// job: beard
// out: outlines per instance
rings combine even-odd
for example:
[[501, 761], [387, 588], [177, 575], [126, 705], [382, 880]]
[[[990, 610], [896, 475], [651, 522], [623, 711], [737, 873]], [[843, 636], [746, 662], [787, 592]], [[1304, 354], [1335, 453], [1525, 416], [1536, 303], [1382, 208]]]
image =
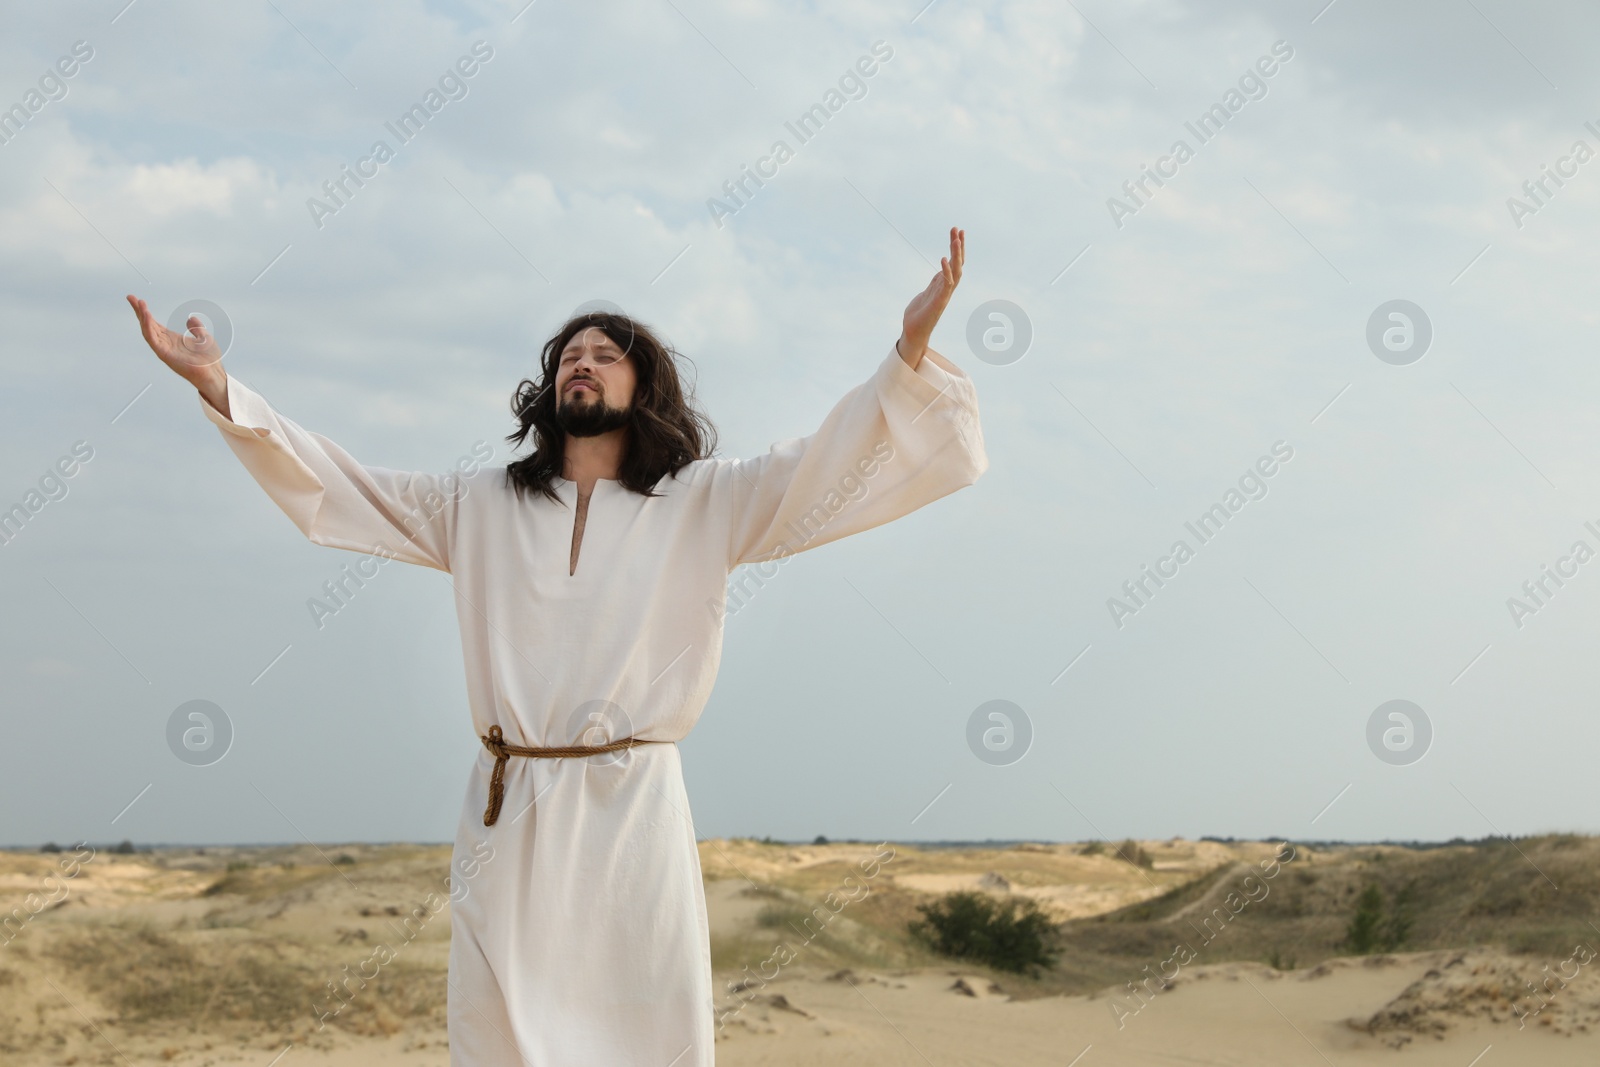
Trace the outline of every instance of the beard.
[[556, 407], [555, 417], [557, 425], [566, 433], [576, 437], [590, 437], [626, 427], [630, 424], [632, 415], [629, 409], [611, 408], [599, 394], [591, 393], [590, 398], [576, 402], [570, 397], [563, 399]]

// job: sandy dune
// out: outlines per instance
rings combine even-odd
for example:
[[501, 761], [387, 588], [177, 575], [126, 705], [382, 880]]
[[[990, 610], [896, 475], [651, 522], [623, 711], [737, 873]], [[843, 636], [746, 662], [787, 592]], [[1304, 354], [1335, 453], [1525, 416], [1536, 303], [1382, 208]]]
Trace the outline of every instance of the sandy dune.
[[[1261, 904], [1164, 989], [1140, 998], [1101, 974], [1137, 979], [1166, 934], [1192, 930], [1237, 879], [1274, 849], [1261, 842], [1142, 842], [1138, 865], [1093, 845], [1052, 844], [950, 849], [849, 843], [803, 846], [720, 839], [701, 843], [719, 994], [718, 1063], [730, 1065], [1115, 1065], [1210, 1064], [1559, 1065], [1600, 1062], [1600, 982], [1588, 958], [1563, 960], [1547, 951], [1511, 954], [1493, 946], [1354, 956], [1323, 950], [1296, 971], [1258, 962], [1266, 950], [1329, 942], [1363, 872], [1419, 859], [1403, 850], [1302, 851], [1269, 911]], [[0, 936], [0, 1063], [12, 1066], [134, 1063], [445, 1067], [448, 1057], [443, 1011], [448, 913], [406, 926], [418, 901], [443, 877], [448, 846], [347, 846], [160, 850], [126, 856], [97, 852], [65, 877], [67, 857], [33, 852], [0, 852], [0, 901], [13, 908]], [[918, 904], [956, 890], [1031, 897], [1067, 927], [1066, 957], [1055, 974], [1029, 979], [934, 958], [903, 933]], [[346, 1003], [330, 999], [327, 986], [382, 943], [402, 943], [399, 959]], [[1493, 908], [1509, 914], [1528, 880], [1520, 875], [1504, 891], [1485, 881]], [[1550, 842], [1578, 871], [1597, 865], [1584, 843]], [[832, 912], [818, 907], [854, 875], [859, 893]], [[1453, 886], [1475, 854], [1440, 856]], [[792, 963], [763, 970], [777, 942], [794, 948]], [[1292, 944], [1273, 931], [1321, 921]], [[319, 1028], [312, 1003], [340, 1008]], [[862, 881], [863, 858], [875, 855], [875, 871]]]
[[774, 981], [762, 992], [785, 998], [783, 1006], [750, 1003], [719, 1045], [718, 1062], [733, 1067], [829, 1063], [842, 1067], [939, 1064], [1068, 1065], [1082, 1053], [1081, 1067], [1140, 1067], [1165, 1064], [1264, 1067], [1311, 1064], [1465, 1067], [1492, 1045], [1480, 1064], [1562, 1066], [1595, 1063], [1600, 1054], [1600, 1033], [1570, 1039], [1539, 1027], [1463, 1019], [1439, 1037], [1421, 1038], [1397, 1053], [1382, 1038], [1351, 1028], [1346, 1020], [1369, 1018], [1449, 954], [1432, 953], [1394, 958], [1389, 966], [1372, 967], [1344, 960], [1312, 971], [1280, 973], [1261, 965], [1227, 964], [1196, 968], [1119, 1025], [1104, 996], [1057, 997], [1015, 1002], [1001, 994], [975, 997], [952, 989], [962, 972], [951, 970], [898, 975], [851, 973], [836, 979], [811, 977]]

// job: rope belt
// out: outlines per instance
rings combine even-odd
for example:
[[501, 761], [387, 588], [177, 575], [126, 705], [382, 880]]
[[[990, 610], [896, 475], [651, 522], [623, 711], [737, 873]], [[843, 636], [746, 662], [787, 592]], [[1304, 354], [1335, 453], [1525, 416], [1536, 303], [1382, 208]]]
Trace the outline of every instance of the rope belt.
[[583, 757], [628, 749], [641, 744], [670, 742], [630, 737], [598, 746], [532, 747], [506, 744], [500, 725], [492, 725], [487, 736], [480, 735], [480, 740], [496, 759], [490, 781], [488, 804], [484, 817], [484, 825], [491, 826], [497, 822], [504, 796], [504, 775], [509, 756], [537, 758]]

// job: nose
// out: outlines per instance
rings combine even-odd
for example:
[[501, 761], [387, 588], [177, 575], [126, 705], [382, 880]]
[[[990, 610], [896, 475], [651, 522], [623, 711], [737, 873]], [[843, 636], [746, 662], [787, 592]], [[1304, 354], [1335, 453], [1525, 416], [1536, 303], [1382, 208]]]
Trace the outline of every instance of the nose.
[[597, 359], [597, 350], [585, 348], [580, 350], [577, 358], [571, 365], [574, 371], [580, 368], [586, 368], [592, 373], [594, 369], [601, 365]]

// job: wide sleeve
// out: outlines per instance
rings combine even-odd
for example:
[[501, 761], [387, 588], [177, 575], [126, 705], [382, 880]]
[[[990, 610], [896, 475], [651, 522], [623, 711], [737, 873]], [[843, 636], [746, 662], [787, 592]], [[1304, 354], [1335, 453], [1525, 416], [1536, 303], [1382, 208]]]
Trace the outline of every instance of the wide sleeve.
[[334, 442], [306, 430], [274, 410], [265, 399], [230, 375], [226, 386], [231, 420], [201, 396], [202, 409], [252, 476], [308, 539], [316, 544], [388, 557], [448, 572], [460, 501], [465, 487], [459, 475], [403, 472], [360, 464]]
[[766, 561], [818, 546], [889, 522], [975, 482], [988, 466], [980, 425], [974, 383], [960, 368], [929, 347], [914, 371], [892, 346], [870, 379], [846, 393], [811, 436], [781, 440], [760, 457], [729, 461], [728, 479], [731, 513], [728, 567]]

